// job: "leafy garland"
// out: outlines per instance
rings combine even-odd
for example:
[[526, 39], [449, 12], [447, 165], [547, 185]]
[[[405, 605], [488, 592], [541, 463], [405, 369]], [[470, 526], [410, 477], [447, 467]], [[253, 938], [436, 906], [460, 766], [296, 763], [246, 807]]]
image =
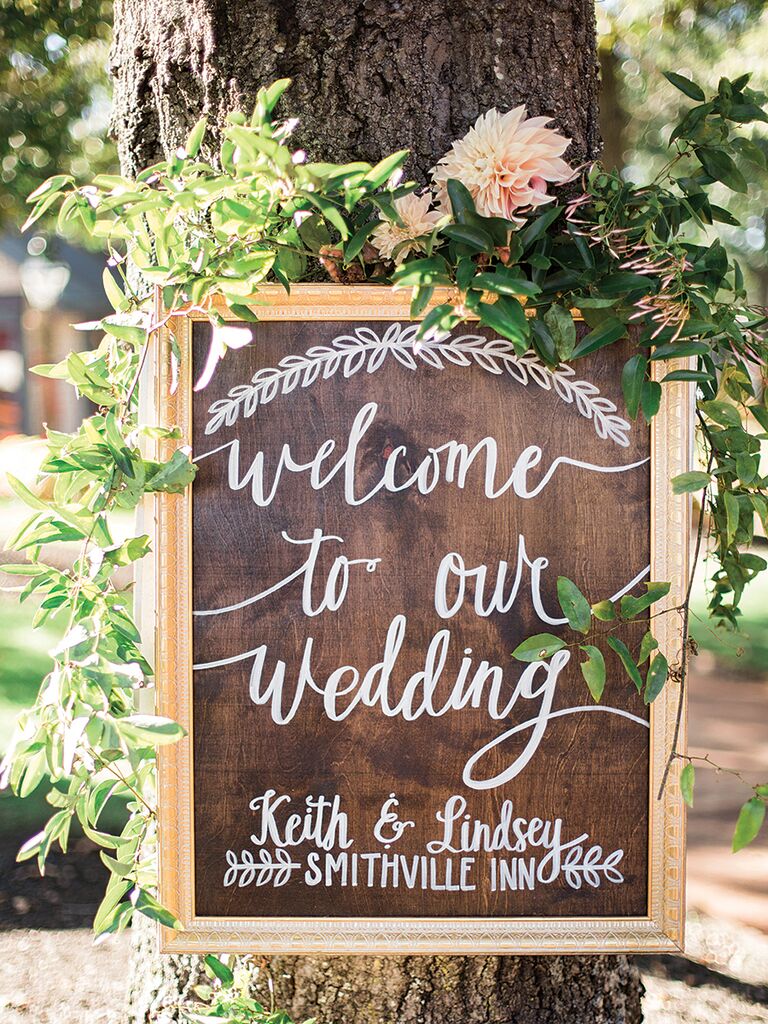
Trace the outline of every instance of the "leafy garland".
[[[252, 298], [266, 279], [281, 282], [287, 290], [319, 265], [335, 281], [389, 283], [412, 290], [412, 317], [427, 311], [436, 286], [450, 287], [452, 299], [429, 310], [415, 333], [428, 347], [471, 317], [496, 332], [522, 364], [531, 352], [551, 370], [630, 336], [634, 347], [621, 376], [629, 416], [654, 417], [665, 381], [692, 381], [696, 384], [699, 453], [706, 470], [684, 473], [673, 482], [676, 493], [701, 492], [697, 555], [709, 533], [714, 553], [709, 610], [714, 621], [736, 628], [743, 589], [768, 563], [751, 551], [756, 514], [768, 531], [768, 478], [760, 473], [760, 446], [768, 436], [768, 410], [755, 382], [768, 360], [767, 312], [748, 305], [741, 271], [717, 239], [707, 244], [692, 239], [715, 222], [735, 223], [730, 214], [711, 200], [713, 185], [745, 192], [744, 163], [765, 164], [761, 149], [737, 129], [768, 118], [746, 76], [722, 83], [709, 99], [695, 83], [671, 73], [666, 77], [694, 102], [672, 133], [669, 163], [653, 182], [638, 187], [596, 165], [583, 169], [579, 194], [513, 219], [479, 214], [469, 190], [456, 178], [446, 182], [450, 209], [429, 231], [398, 246], [386, 260], [370, 241], [384, 224], [408, 231], [399, 210], [419, 186], [399, 183], [405, 150], [375, 164], [309, 163], [286, 145], [293, 125], [272, 120], [287, 80], [260, 91], [253, 117], [230, 114], [216, 159], [201, 158], [207, 123], [197, 122], [183, 149], [131, 179], [103, 174], [83, 188], [66, 175], [53, 176], [30, 197], [35, 205], [25, 228], [56, 204], [60, 226], [77, 219], [111, 254], [103, 285], [115, 312], [96, 325], [105, 333], [99, 347], [33, 372], [67, 381], [99, 408], [72, 435], [50, 431], [42, 476], [54, 484], [48, 499], [11, 480], [13, 488], [34, 511], [9, 544], [31, 559], [2, 567], [4, 572], [29, 577], [19, 598], [40, 600], [35, 625], [54, 615], [66, 620], [66, 631], [34, 707], [21, 715], [3, 770], [5, 782], [24, 797], [46, 780], [53, 817], [20, 851], [20, 859], [37, 857], [41, 872], [54, 841], [64, 848], [75, 815], [112, 874], [93, 926], [98, 934], [120, 930], [136, 911], [174, 927], [174, 916], [156, 900], [155, 747], [183, 735], [176, 722], [137, 712], [141, 690], [151, 686], [152, 670], [142, 654], [128, 594], [115, 583], [115, 571], [149, 552], [148, 536], [113, 541], [111, 514], [136, 507], [148, 491], [182, 492], [196, 472], [182, 446], [164, 464], [144, 458], [142, 438], [181, 438], [178, 431], [138, 425], [136, 392], [147, 353], [174, 315], [195, 309], [208, 317], [212, 330], [206, 380], [227, 350], [250, 341], [250, 329], [228, 325], [211, 301], [221, 296], [237, 320], [258, 321]], [[645, 594], [591, 604], [570, 580], [558, 579], [558, 599], [571, 628], [588, 640], [603, 635], [647, 704], [659, 694], [671, 670], [684, 681], [687, 664], [690, 585], [682, 606], [683, 661], [670, 669], [649, 629], [634, 652], [614, 632], [668, 593], [668, 584], [650, 583]], [[765, 815], [768, 785], [758, 785], [740, 811], [733, 842], [737, 850], [756, 837]], [[606, 676], [604, 656], [594, 643], [574, 642], [587, 655], [581, 669], [594, 699], [601, 699]], [[526, 662], [550, 656], [567, 643], [559, 636], [540, 634], [521, 643], [513, 656]], [[41, 545], [75, 539], [82, 547], [72, 569], [61, 570], [41, 560]], [[146, 297], [130, 282], [129, 260], [147, 284], [161, 287], [165, 317], [153, 320]], [[109, 834], [98, 825], [107, 804], [126, 798], [130, 815], [120, 835]], [[659, 384], [651, 376], [652, 363], [694, 359], [694, 369], [671, 369]], [[687, 802], [693, 799], [694, 759], [687, 756], [680, 782]], [[579, 308], [589, 331], [579, 339], [572, 315]], [[210, 957], [218, 981], [228, 969]]]

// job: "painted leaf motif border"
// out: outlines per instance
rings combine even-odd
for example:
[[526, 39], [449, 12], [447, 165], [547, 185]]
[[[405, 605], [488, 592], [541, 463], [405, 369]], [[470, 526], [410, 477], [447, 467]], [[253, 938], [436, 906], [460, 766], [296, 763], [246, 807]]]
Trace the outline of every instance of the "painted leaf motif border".
[[211, 403], [205, 432], [208, 436], [223, 427], [234, 425], [240, 417], [249, 418], [261, 407], [299, 387], [307, 388], [320, 379], [328, 379], [340, 371], [346, 379], [365, 368], [369, 374], [378, 370], [390, 354], [401, 366], [414, 371], [423, 364], [442, 371], [447, 364], [466, 367], [474, 364], [495, 375], [507, 373], [525, 387], [532, 381], [544, 390], [553, 391], [565, 403], [574, 404], [580, 414], [591, 421], [599, 438], [612, 440], [621, 447], [628, 447], [630, 423], [618, 415], [616, 404], [600, 394], [599, 387], [588, 381], [575, 379], [575, 369], [564, 363], [552, 370], [531, 350], [520, 356], [508, 339], [469, 334], [416, 341], [419, 324], [394, 322], [380, 335], [368, 326], [357, 327], [352, 334], [338, 335], [329, 345], [313, 346], [302, 355], [286, 355], [276, 366], [259, 370], [249, 383], [232, 388], [226, 397]]

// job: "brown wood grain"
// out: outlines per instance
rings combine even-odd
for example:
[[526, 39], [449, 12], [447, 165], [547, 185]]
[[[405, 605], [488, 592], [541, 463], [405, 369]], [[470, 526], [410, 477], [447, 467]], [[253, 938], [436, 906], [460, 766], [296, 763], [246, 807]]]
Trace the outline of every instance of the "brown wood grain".
[[[320, 695], [308, 692], [294, 721], [281, 727], [249, 699], [251, 659], [193, 673], [193, 724], [196, 913], [203, 916], [376, 917], [496, 916], [501, 917], [644, 916], [647, 907], [649, 730], [620, 716], [597, 712], [553, 719], [532, 762], [516, 778], [494, 790], [475, 791], [462, 784], [462, 769], [469, 756], [522, 717], [515, 708], [508, 724], [491, 720], [483, 707], [408, 721], [360, 706], [339, 723], [325, 717]], [[525, 636], [548, 629], [576, 641], [570, 630], [545, 626], [533, 615], [525, 573], [520, 596], [509, 613], [478, 617], [472, 608], [472, 588], [460, 613], [445, 622], [434, 611], [434, 577], [443, 554], [459, 551], [468, 567], [486, 563], [493, 582], [500, 558], [515, 572], [518, 536], [524, 534], [528, 555], [550, 560], [541, 585], [545, 609], [556, 616], [556, 575], [569, 576], [596, 602], [620, 589], [649, 562], [649, 466], [609, 476], [561, 466], [540, 496], [526, 501], [510, 493], [491, 501], [481, 491], [481, 472], [470, 471], [464, 490], [443, 481], [430, 495], [380, 493], [360, 507], [346, 505], [338, 477], [322, 491], [311, 490], [306, 474], [285, 474], [272, 505], [258, 509], [246, 489], [232, 493], [226, 485], [227, 450], [202, 460], [193, 489], [193, 608], [206, 610], [232, 604], [269, 587], [299, 567], [307, 551], [280, 538], [309, 538], [316, 527], [345, 541], [325, 546], [318, 565], [327, 570], [334, 555], [382, 559], [374, 573], [352, 568], [348, 596], [341, 608], [308, 619], [302, 612], [300, 581], [236, 613], [194, 619], [194, 663], [225, 659], [266, 643], [268, 675], [279, 657], [285, 662], [290, 696], [308, 635], [313, 637], [312, 673], [319, 683], [344, 663], [365, 671], [379, 660], [392, 616], [407, 614], [407, 635], [392, 680], [398, 694], [410, 674], [422, 670], [429, 639], [442, 627], [452, 632], [444, 677], [453, 682], [465, 650], [502, 668], [510, 695], [524, 667], [509, 654]], [[376, 373], [340, 374], [276, 398], [253, 415], [206, 437], [208, 406], [260, 369], [352, 330], [356, 323], [266, 322], [255, 327], [256, 343], [226, 356], [210, 386], [193, 397], [193, 446], [196, 457], [239, 437], [243, 467], [263, 450], [270, 480], [282, 445], [289, 442], [294, 458], [308, 462], [328, 437], [343, 448], [353, 418], [363, 404], [374, 400], [380, 409], [358, 455], [357, 476], [360, 489], [380, 478], [390, 447], [404, 444], [414, 467], [431, 447], [455, 438], [471, 447], [488, 434], [498, 439], [500, 475], [506, 477], [519, 453], [532, 443], [544, 449], [543, 466], [559, 454], [605, 466], [633, 462], [649, 455], [649, 433], [642, 420], [632, 426], [629, 449], [597, 436], [592, 423], [552, 393], [473, 366], [407, 369], [390, 358]], [[622, 848], [624, 883], [571, 888], [562, 880], [523, 891], [490, 892], [489, 856], [512, 858], [514, 854], [474, 854], [473, 892], [450, 892], [388, 887], [306, 885], [299, 870], [285, 886], [223, 886], [227, 850], [259, 852], [250, 839], [256, 823], [248, 802], [270, 787], [301, 805], [307, 794], [340, 795], [354, 842], [349, 852], [382, 851], [371, 834], [383, 803], [392, 792], [400, 799], [399, 815], [417, 822], [389, 852], [415, 856], [441, 834], [434, 815], [453, 793], [466, 798], [470, 815], [495, 825], [503, 799], [513, 800], [516, 817], [562, 820], [565, 841], [586, 833], [607, 852]], [[577, 364], [579, 377], [593, 381], [624, 412], [618, 376], [628, 353], [614, 345]], [[609, 668], [604, 703], [648, 717], [613, 653], [601, 642]], [[559, 679], [555, 709], [592, 703], [574, 656]], [[206, 357], [208, 328], [197, 324], [193, 331], [195, 375]], [[288, 851], [303, 864], [313, 846]], [[387, 324], [367, 324], [381, 334]]]

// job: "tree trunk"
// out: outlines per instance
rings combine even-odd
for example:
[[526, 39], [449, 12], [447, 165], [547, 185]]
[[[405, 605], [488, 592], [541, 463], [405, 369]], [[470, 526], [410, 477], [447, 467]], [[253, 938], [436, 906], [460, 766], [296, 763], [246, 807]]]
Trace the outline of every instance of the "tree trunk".
[[299, 140], [313, 158], [373, 160], [402, 147], [411, 149], [410, 173], [424, 180], [430, 167], [481, 112], [495, 105], [505, 109], [524, 102], [532, 115], [549, 114], [574, 143], [566, 156], [576, 163], [595, 157], [599, 148], [598, 87], [593, 0], [317, 0], [116, 0], [112, 71], [116, 80], [113, 124], [124, 170], [131, 173], [180, 145], [203, 110], [216, 122], [235, 107], [249, 111], [259, 86], [285, 76], [294, 80], [284, 107], [302, 120]]
[[[286, 112], [301, 118], [299, 141], [314, 159], [374, 159], [406, 146], [412, 153], [409, 174], [424, 181], [435, 162], [484, 109], [526, 104], [531, 115], [547, 114], [574, 141], [566, 156], [575, 164], [595, 157], [599, 152], [598, 89], [593, 0], [323, 0], [116, 0], [112, 69], [115, 79], [114, 126], [124, 171], [131, 173], [179, 146], [203, 111], [216, 125], [231, 108], [249, 109], [259, 86], [286, 75], [295, 81], [283, 105]], [[471, 957], [309, 958], [279, 957], [271, 962], [278, 1004], [299, 1019], [316, 1014], [321, 1024], [494, 1024], [632, 1024], [641, 1020], [639, 975], [624, 957]], [[131, 988], [131, 1022], [175, 1021], [180, 994], [187, 993], [199, 969], [193, 957], [157, 957], [148, 927], [138, 924]]]

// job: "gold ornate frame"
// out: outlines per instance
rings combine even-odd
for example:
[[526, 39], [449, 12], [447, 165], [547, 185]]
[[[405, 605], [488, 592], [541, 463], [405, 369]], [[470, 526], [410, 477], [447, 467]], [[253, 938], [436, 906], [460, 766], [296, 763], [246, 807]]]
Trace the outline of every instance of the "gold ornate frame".
[[[635, 918], [207, 918], [194, 915], [193, 806], [191, 736], [159, 751], [160, 899], [182, 922], [183, 931], [160, 927], [161, 951], [168, 953], [212, 951], [311, 954], [548, 954], [670, 951], [682, 946], [685, 914], [684, 882], [685, 814], [679, 788], [679, 761], [674, 761], [662, 799], [656, 799], [671, 743], [679, 697], [679, 682], [672, 677], [651, 707], [650, 751], [648, 916]], [[192, 504], [190, 488], [182, 495], [158, 494], [147, 511], [154, 529], [155, 572], [142, 585], [145, 636], [154, 635], [158, 713], [179, 721], [190, 734], [192, 727], [191, 686], [192, 671], [191, 560]], [[690, 511], [687, 496], [673, 496], [669, 479], [689, 467], [692, 438], [692, 394], [690, 385], [676, 382], [665, 386], [660, 411], [651, 424], [651, 579], [672, 581], [672, 590], [658, 610], [680, 605], [688, 566]], [[409, 320], [409, 296], [381, 286], [294, 285], [289, 298], [281, 286], [266, 286], [259, 291], [259, 317], [264, 320]], [[145, 379], [154, 383], [154, 394], [143, 414], [164, 426], [180, 425], [184, 439], [191, 439], [191, 323], [205, 317], [192, 311], [163, 328]], [[678, 615], [661, 615], [654, 633], [672, 665], [679, 661], [681, 635]], [[181, 351], [181, 380], [172, 382], [169, 333], [172, 328]], [[685, 715], [679, 743], [685, 742]], [[158, 442], [155, 453], [162, 456], [164, 445]], [[434, 302], [445, 301], [445, 295], [435, 295]], [[217, 311], [229, 316], [222, 302]]]

